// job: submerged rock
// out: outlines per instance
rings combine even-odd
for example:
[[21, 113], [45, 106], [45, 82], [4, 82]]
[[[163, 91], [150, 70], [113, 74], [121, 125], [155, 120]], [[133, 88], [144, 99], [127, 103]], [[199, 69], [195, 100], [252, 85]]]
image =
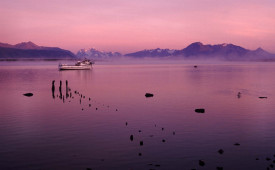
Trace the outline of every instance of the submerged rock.
[[195, 109], [195, 112], [200, 113], [205, 113], [205, 109], [201, 108], [197, 109]]
[[261, 99], [267, 99], [267, 97], [258, 97]]
[[22, 95], [29, 97], [33, 96], [33, 93], [26, 93]]
[[225, 152], [223, 151], [225, 150], [222, 149], [218, 150], [219, 155], [220, 154], [223, 154]]
[[240, 146], [240, 144], [238, 143], [233, 144], [236, 146]]
[[131, 135], [130, 138], [131, 141], [133, 141], [133, 135]]
[[140, 146], [144, 145], [143, 144], [143, 141], [140, 141]]
[[203, 160], [199, 160], [199, 164], [200, 166], [204, 166], [205, 164], [205, 162]]
[[145, 97], [149, 98], [147, 97], [153, 97], [154, 95], [150, 93], [146, 93], [145, 96]]

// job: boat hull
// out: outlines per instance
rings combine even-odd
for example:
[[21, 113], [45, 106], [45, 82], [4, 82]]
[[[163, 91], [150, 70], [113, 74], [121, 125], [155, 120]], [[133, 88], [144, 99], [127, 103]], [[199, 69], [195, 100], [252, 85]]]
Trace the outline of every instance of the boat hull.
[[67, 65], [61, 65], [60, 67], [59, 65], [59, 70], [90, 70], [91, 68], [91, 66], [90, 65], [84, 66], [77, 66], [71, 65], [73, 66]]

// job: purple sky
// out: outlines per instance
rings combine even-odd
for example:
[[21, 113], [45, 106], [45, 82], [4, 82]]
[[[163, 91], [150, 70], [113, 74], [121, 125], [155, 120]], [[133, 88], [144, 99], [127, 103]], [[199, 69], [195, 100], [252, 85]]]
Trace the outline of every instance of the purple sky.
[[74, 52], [82, 48], [88, 48], [93, 47], [100, 50], [113, 51], [118, 51], [123, 53], [160, 47], [161, 48], [182, 49], [191, 43], [197, 41], [207, 44], [231, 43], [242, 46], [249, 49], [254, 49], [261, 47], [271, 52], [275, 53], [275, 0], [44, 0], [0, 0], [0, 42], [15, 44], [24, 41], [31, 41], [39, 45], [48, 46], [56, 46], [70, 50]]

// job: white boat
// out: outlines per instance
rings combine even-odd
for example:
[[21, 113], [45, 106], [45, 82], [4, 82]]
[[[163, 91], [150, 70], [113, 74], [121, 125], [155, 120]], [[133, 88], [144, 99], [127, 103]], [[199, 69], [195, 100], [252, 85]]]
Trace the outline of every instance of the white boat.
[[86, 59], [87, 60], [80, 61], [76, 61], [78, 62], [74, 65], [63, 64], [59, 64], [58, 68], [60, 69], [58, 70], [87, 70], [91, 69], [92, 64], [95, 64], [91, 61]]

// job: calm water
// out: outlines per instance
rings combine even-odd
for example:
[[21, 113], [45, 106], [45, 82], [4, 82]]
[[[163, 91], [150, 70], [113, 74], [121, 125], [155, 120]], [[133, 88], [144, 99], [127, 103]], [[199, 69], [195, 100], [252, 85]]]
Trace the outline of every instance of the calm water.
[[[94, 170], [117, 169], [157, 169], [169, 170], [186, 169], [215, 169], [220, 166], [226, 169], [265, 169], [274, 161], [275, 147], [275, 63], [246, 63], [198, 64], [198, 68], [194, 68], [192, 64], [115, 64], [96, 64], [91, 71], [58, 71], [56, 62], [12, 62], [8, 63], [2, 62], [0, 68], [0, 169], [73, 169], [85, 170], [89, 168]], [[64, 101], [59, 98], [59, 80], [63, 80], [62, 94], [65, 95]], [[65, 81], [67, 80], [72, 93], [71, 97], [66, 98]], [[193, 111], [197, 108], [205, 108], [206, 113], [200, 114]], [[56, 80], [54, 98], [51, 89], [52, 80]], [[155, 97], [145, 98], [145, 92], [153, 93]], [[26, 97], [21, 94], [32, 92], [34, 97]], [[205, 160], [205, 166], [199, 166], [199, 160]], [[223, 155], [218, 153], [218, 149], [224, 149]], [[259, 96], [267, 96], [267, 99], [260, 99]], [[265, 161], [266, 157], [270, 157], [271, 161]], [[79, 96], [75, 91], [79, 92], [83, 97]], [[133, 134], [133, 142], [129, 139]], [[241, 146], [234, 146], [237, 142]], [[241, 92], [240, 98], [236, 95]], [[139, 146], [142, 140], [144, 145]]]

